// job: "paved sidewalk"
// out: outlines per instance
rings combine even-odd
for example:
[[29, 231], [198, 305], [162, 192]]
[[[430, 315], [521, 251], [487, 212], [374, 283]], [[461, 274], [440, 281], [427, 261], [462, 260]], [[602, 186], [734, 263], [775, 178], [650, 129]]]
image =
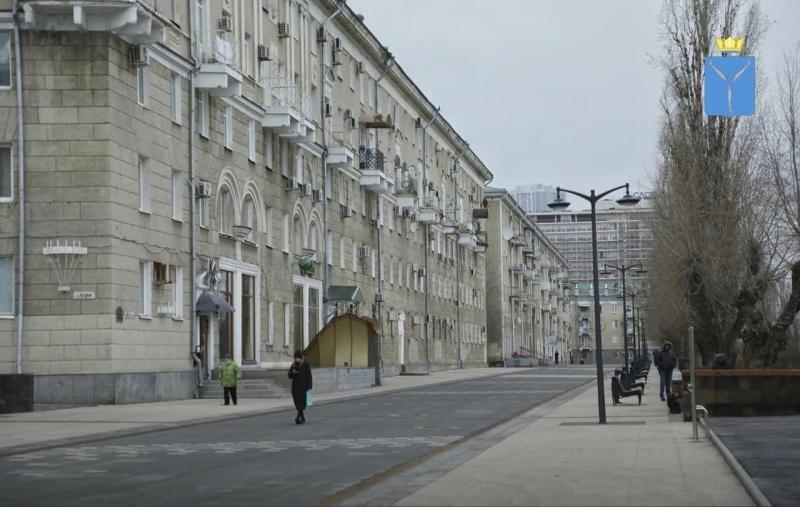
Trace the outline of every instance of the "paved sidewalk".
[[[240, 399], [238, 406], [221, 406], [219, 400], [210, 399], [186, 400], [120, 405], [102, 405], [25, 413], [0, 415], [0, 455], [63, 444], [67, 444], [127, 434], [168, 428], [260, 414], [293, 408], [292, 399]], [[474, 368], [462, 370], [451, 370], [425, 375], [386, 377], [383, 386], [370, 388], [315, 395], [315, 400], [318, 404], [423, 386], [521, 372], [524, 368]]]
[[657, 374], [653, 368], [640, 406], [629, 398], [623, 400], [624, 405], [612, 406], [609, 381], [606, 394], [608, 425], [597, 425], [596, 385], [590, 385], [583, 393], [401, 500], [396, 505], [701, 505], [754, 505], [751, 499], [722, 457], [708, 440], [694, 442], [691, 438], [691, 424], [681, 422], [670, 422], [665, 404], [659, 400]]

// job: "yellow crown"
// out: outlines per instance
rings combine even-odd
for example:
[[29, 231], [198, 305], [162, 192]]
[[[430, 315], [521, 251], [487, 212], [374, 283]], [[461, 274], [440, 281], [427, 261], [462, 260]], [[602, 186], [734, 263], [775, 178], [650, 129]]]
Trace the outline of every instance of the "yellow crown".
[[733, 52], [738, 53], [742, 51], [745, 42], [745, 38], [735, 39], [729, 36], [729, 37], [724, 39], [720, 37], [715, 38], [717, 49], [721, 52]]

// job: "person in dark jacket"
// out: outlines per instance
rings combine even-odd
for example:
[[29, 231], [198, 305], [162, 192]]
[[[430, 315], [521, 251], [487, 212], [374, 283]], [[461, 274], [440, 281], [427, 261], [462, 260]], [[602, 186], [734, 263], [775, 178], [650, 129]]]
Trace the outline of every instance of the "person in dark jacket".
[[676, 359], [673, 351], [671, 342], [665, 341], [661, 351], [656, 360], [656, 365], [658, 368], [660, 376], [660, 397], [662, 401], [666, 401], [671, 392], [672, 373], [676, 365]]
[[298, 350], [294, 354], [294, 361], [289, 370], [288, 376], [292, 381], [292, 395], [297, 412], [297, 416], [295, 420], [296, 424], [301, 424], [305, 423], [304, 410], [306, 409], [307, 397], [307, 392], [313, 388], [312, 379], [311, 368], [304, 360], [302, 352]]

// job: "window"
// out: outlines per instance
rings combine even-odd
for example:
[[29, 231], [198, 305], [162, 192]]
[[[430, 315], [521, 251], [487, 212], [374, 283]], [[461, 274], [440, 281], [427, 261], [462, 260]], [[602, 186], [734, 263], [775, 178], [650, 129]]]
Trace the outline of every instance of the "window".
[[274, 345], [274, 304], [271, 300], [267, 307], [267, 340], [269, 345]]
[[254, 43], [251, 34], [245, 32], [244, 55], [244, 60], [243, 69], [245, 74], [252, 77], [254, 76]]
[[616, 344], [619, 343], [619, 336], [615, 335], [613, 336], [612, 337], [612, 343]]
[[220, 191], [219, 198], [219, 232], [228, 235], [232, 235], [233, 230], [234, 212], [232, 198], [229, 188], [225, 187]]
[[170, 104], [171, 108], [171, 118], [174, 123], [181, 124], [181, 107], [182, 93], [181, 79], [179, 75], [173, 73], [171, 76], [171, 100]]
[[0, 257], [0, 316], [12, 316], [14, 313], [14, 265], [13, 258], [9, 257]]
[[250, 228], [245, 240], [250, 242], [254, 242], [255, 232], [255, 206], [252, 197], [248, 195], [245, 199], [242, 208], [242, 214], [241, 223]]
[[288, 347], [291, 343], [291, 305], [288, 303], [284, 303], [283, 306], [284, 330], [284, 346]]
[[146, 213], [151, 213], [150, 190], [150, 178], [149, 161], [145, 158], [140, 156], [138, 163], [139, 191], [139, 211]]
[[268, 132], [264, 136], [264, 164], [266, 168], [271, 170], [273, 167], [273, 138], [272, 134]]
[[256, 349], [257, 345], [256, 328], [256, 277], [252, 275], [241, 274], [241, 329], [242, 363], [252, 364], [256, 362]]
[[612, 329], [617, 329], [618, 327], [618, 322], [617, 320], [613, 320], [612, 323]]
[[0, 146], [0, 202], [11, 202], [13, 199], [13, 173], [11, 159], [11, 146]]
[[349, 86], [352, 91], [355, 91], [356, 87], [357, 75], [356, 68], [356, 64], [355, 60], [351, 60], [349, 68]]
[[172, 284], [173, 289], [172, 298], [172, 303], [174, 310], [174, 314], [173, 318], [178, 319], [183, 319], [183, 274], [182, 267], [176, 265], [175, 270], [174, 284]]
[[274, 212], [272, 208], [267, 208], [265, 212], [265, 245], [271, 248], [275, 247], [274, 246], [273, 228], [272, 224]]
[[326, 261], [328, 265], [333, 265], [332, 239], [332, 234], [329, 230], [327, 233], [326, 231], [325, 248], [325, 253]]
[[248, 157], [251, 162], [255, 162], [256, 158], [256, 124], [255, 120], [250, 119], [248, 126]]
[[282, 249], [284, 253], [289, 253], [290, 249], [290, 218], [288, 213], [284, 213], [282, 223], [282, 231], [283, 247]]
[[224, 147], [229, 150], [232, 150], [233, 138], [234, 133], [233, 126], [233, 109], [231, 105], [226, 105], [224, 111]]
[[210, 111], [209, 94], [206, 92], [200, 92], [199, 111], [200, 135], [206, 138], [209, 138], [209, 125]]
[[318, 230], [316, 222], [312, 222], [309, 228], [309, 232], [307, 246], [311, 250], [316, 251], [318, 247]]
[[172, 173], [172, 219], [178, 221], [182, 221], [182, 184], [180, 172], [173, 170]]
[[149, 317], [151, 312], [152, 278], [152, 262], [146, 261], [139, 261], [139, 287], [138, 312], [140, 317]]
[[143, 106], [147, 106], [148, 96], [148, 66], [141, 65], [136, 67], [137, 77], [137, 98], [138, 104]]
[[198, 204], [199, 226], [205, 228], [209, 227], [209, 213], [208, 198], [197, 198]]
[[0, 87], [7, 88], [11, 88], [11, 72], [10, 37], [10, 32], [4, 31], [0, 33]]
[[617, 312], [617, 304], [612, 304], [611, 307], [611, 312], [612, 314], [616, 314]]
[[340, 262], [339, 266], [342, 270], [346, 269], [346, 238], [342, 237], [340, 240], [340, 245], [339, 249], [340, 257]]
[[179, 25], [178, 10], [178, 0], [170, 0], [170, 19], [174, 22]]
[[364, 104], [366, 97], [366, 92], [365, 85], [366, 87], [365, 78], [365, 73], [358, 74], [359, 88], [359, 97], [361, 104]]

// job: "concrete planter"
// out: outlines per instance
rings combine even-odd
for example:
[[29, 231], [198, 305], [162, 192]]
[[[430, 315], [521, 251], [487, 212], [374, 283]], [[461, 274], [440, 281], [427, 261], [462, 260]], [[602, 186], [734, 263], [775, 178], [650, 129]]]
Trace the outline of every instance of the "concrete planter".
[[[800, 370], [696, 370], [696, 403], [705, 406], [711, 416], [743, 416], [800, 414]], [[689, 383], [689, 370], [682, 370], [684, 384]], [[684, 399], [688, 400], [688, 393], [684, 393]]]

